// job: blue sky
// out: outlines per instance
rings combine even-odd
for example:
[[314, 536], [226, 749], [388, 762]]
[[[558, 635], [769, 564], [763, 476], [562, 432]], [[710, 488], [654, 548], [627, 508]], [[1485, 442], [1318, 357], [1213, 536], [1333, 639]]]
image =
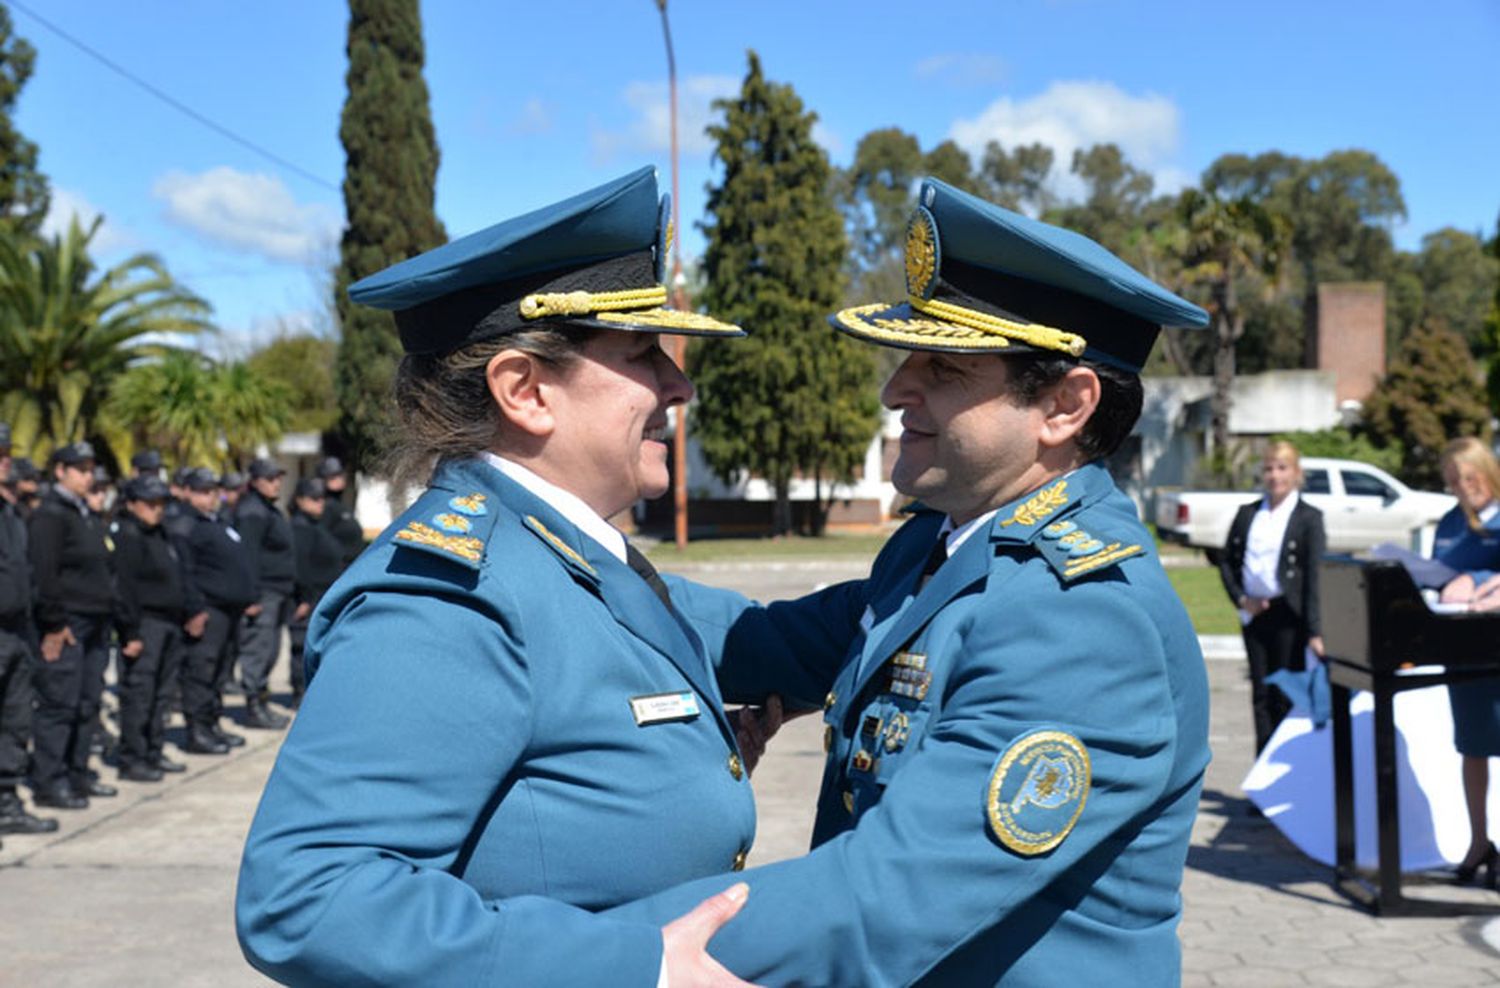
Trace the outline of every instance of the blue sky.
[[[913, 132], [927, 148], [950, 136], [976, 152], [988, 140], [1053, 143], [1065, 164], [1073, 147], [1114, 140], [1166, 190], [1190, 182], [1221, 153], [1276, 150], [1310, 157], [1356, 146], [1374, 151], [1400, 177], [1410, 218], [1393, 232], [1404, 249], [1445, 225], [1492, 234], [1500, 207], [1500, 109], [1493, 68], [1500, 41], [1500, 4], [1489, 0], [1300, 0], [1133, 0], [933, 0], [901, 4], [864, 0], [670, 0], [681, 98], [683, 225], [700, 219], [712, 165], [703, 126], [713, 98], [734, 93], [753, 47], [769, 79], [791, 83], [820, 120], [817, 133], [836, 164], [845, 164], [863, 133], [892, 125]], [[338, 121], [344, 95], [347, 6], [336, 0], [23, 0], [24, 6], [194, 110], [317, 177], [313, 180], [255, 154], [149, 95], [12, 6], [14, 25], [39, 51], [37, 70], [21, 96], [17, 125], [41, 147], [41, 166], [54, 183], [54, 225], [75, 212], [106, 217], [97, 252], [107, 262], [144, 249], [161, 255], [177, 277], [214, 304], [225, 352], [242, 351], [286, 328], [328, 332], [327, 281], [343, 216]], [[664, 48], [654, 0], [552, 0], [548, 3], [432, 0], [422, 4], [432, 110], [442, 153], [436, 207], [451, 236], [458, 236], [650, 163], [669, 187]], [[701, 250], [702, 237], [687, 229], [685, 251]]]

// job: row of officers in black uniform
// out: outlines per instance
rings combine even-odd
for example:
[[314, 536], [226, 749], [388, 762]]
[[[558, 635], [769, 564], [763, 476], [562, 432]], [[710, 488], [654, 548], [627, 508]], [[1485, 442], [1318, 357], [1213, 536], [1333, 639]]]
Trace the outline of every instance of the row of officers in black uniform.
[[50, 832], [58, 822], [29, 813], [19, 794], [26, 784], [36, 806], [76, 810], [117, 792], [89, 764], [105, 732], [100, 715], [109, 660], [116, 655], [119, 707], [118, 768], [120, 779], [151, 783], [185, 767], [163, 751], [172, 705], [180, 703], [187, 730], [181, 748], [195, 754], [224, 754], [245, 739], [221, 726], [224, 693], [237, 685], [245, 699], [242, 723], [249, 728], [280, 729], [288, 720], [269, 706], [268, 681], [287, 629], [291, 639], [293, 705], [303, 688], [300, 655], [309, 615], [320, 596], [363, 547], [363, 532], [341, 499], [346, 482], [342, 465], [331, 456], [295, 485], [289, 515], [279, 507], [285, 471], [270, 459], [255, 459], [244, 476], [197, 467], [180, 469], [164, 482], [160, 455], [150, 450], [132, 457], [133, 475], [114, 492], [89, 443], [80, 441], [54, 451], [44, 472], [10, 457], [10, 429], [0, 422], [0, 834]]

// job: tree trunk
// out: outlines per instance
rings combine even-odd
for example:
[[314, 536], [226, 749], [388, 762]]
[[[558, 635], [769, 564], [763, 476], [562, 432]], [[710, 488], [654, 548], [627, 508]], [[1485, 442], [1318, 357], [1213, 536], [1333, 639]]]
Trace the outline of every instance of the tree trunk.
[[775, 494], [775, 505], [773, 515], [773, 536], [780, 536], [786, 535], [791, 531], [792, 523], [792, 515], [789, 491], [790, 483], [790, 478], [779, 478], [774, 482]]
[[831, 496], [834, 485], [830, 485], [830, 500], [826, 505], [822, 496], [821, 468], [815, 467], [813, 472], [814, 490], [814, 499], [810, 522], [810, 534], [815, 537], [823, 536], [826, 526], [827, 516], [831, 506]]

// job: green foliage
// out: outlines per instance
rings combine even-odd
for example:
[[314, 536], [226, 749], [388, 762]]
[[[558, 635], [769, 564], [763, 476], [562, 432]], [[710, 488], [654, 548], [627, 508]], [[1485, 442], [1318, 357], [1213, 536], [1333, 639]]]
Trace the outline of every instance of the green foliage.
[[1055, 159], [1055, 153], [1051, 148], [1039, 143], [1018, 146], [1008, 151], [995, 140], [987, 144], [980, 166], [980, 171], [988, 188], [988, 197], [999, 205], [1014, 210], [1030, 209], [1039, 214], [1048, 211], [1054, 204], [1047, 186], [1047, 180]]
[[1439, 458], [1444, 445], [1454, 437], [1475, 436], [1488, 441], [1490, 434], [1490, 413], [1476, 364], [1461, 336], [1434, 319], [1416, 328], [1403, 343], [1401, 355], [1364, 404], [1362, 432], [1375, 446], [1404, 448], [1399, 475], [1413, 487], [1438, 490], [1442, 485]]
[[814, 120], [791, 86], [767, 81], [754, 51], [739, 96], [714, 103], [724, 118], [709, 128], [723, 172], [722, 181], [709, 189], [706, 251], [702, 260], [706, 281], [700, 300], [709, 312], [744, 326], [751, 336], [745, 340], [701, 344], [690, 350], [690, 363], [700, 398], [693, 412], [693, 430], [710, 465], [723, 478], [745, 471], [764, 477], [777, 493], [777, 532], [790, 528], [789, 486], [795, 473], [812, 476], [822, 484], [851, 479], [878, 424], [873, 349], [843, 338], [829, 327], [825, 317], [839, 305], [845, 246], [842, 217], [826, 193], [831, 175], [826, 155], [810, 136]]
[[25, 233], [32, 234], [37, 232], [48, 210], [50, 199], [49, 180], [37, 169], [38, 147], [15, 129], [12, 118], [20, 92], [35, 68], [36, 51], [25, 39], [15, 36], [9, 10], [0, 4], [0, 215], [6, 223]]
[[332, 428], [339, 417], [334, 384], [334, 363], [337, 345], [330, 340], [307, 334], [281, 336], [251, 354], [245, 363], [260, 377], [277, 382], [286, 390], [289, 406], [288, 430], [292, 431], [321, 433]]
[[157, 258], [142, 253], [97, 273], [87, 248], [100, 223], [97, 219], [86, 232], [74, 220], [66, 233], [40, 241], [0, 226], [0, 396], [0, 419], [12, 424], [15, 452], [39, 460], [59, 445], [83, 439], [101, 440], [108, 451], [114, 444], [107, 421], [99, 412], [113, 380], [134, 362], [173, 349], [162, 337], [190, 336], [210, 329], [208, 304], [177, 284]]
[[1355, 433], [1342, 426], [1318, 431], [1301, 431], [1278, 434], [1272, 437], [1272, 441], [1286, 440], [1292, 443], [1302, 456], [1310, 457], [1346, 459], [1368, 463], [1393, 474], [1401, 473], [1404, 452], [1403, 443], [1394, 439], [1389, 446], [1376, 447], [1366, 435]]
[[335, 299], [341, 335], [336, 372], [342, 446], [353, 471], [374, 459], [391, 426], [391, 382], [402, 351], [391, 314], [351, 303], [346, 289], [356, 280], [443, 243], [447, 236], [434, 211], [434, 192], [439, 153], [428, 107], [428, 93], [422, 74], [424, 51], [418, 0], [349, 0], [347, 96], [341, 117], [340, 138], [346, 154], [344, 193], [347, 220], [335, 282]]
[[1403, 315], [1406, 327], [1434, 319], [1440, 320], [1460, 335], [1474, 352], [1489, 352], [1485, 335], [1485, 323], [1500, 274], [1500, 260], [1491, 254], [1481, 240], [1472, 234], [1449, 227], [1424, 235], [1421, 251], [1414, 255], [1402, 255], [1403, 267], [1410, 268], [1407, 278], [1415, 281], [1416, 307]]
[[218, 468], [244, 465], [259, 444], [272, 442], [284, 432], [290, 420], [288, 389], [277, 381], [239, 361], [217, 365], [199, 353], [175, 351], [133, 366], [116, 379], [104, 409], [108, 416], [131, 434], [132, 448], [160, 448], [169, 466], [206, 465]]

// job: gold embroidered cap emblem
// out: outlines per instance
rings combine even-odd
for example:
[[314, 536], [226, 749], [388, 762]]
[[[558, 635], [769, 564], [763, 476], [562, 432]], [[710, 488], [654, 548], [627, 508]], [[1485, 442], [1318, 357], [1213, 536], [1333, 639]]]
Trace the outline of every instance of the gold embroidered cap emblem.
[[909, 219], [905, 247], [905, 266], [906, 282], [909, 295], [925, 299], [929, 299], [936, 285], [936, 275], [939, 263], [939, 251], [935, 219], [929, 211], [919, 206]]
[[1024, 856], [1040, 855], [1058, 846], [1074, 828], [1084, 808], [1091, 783], [1091, 764], [1087, 750], [1077, 738], [1065, 732], [1045, 729], [1029, 733], [1013, 741], [998, 760], [986, 792], [985, 812], [992, 835], [1005, 847]]
[[1042, 490], [1017, 507], [1010, 517], [1001, 521], [1001, 527], [1008, 527], [1013, 524], [1031, 526], [1049, 517], [1069, 502], [1066, 495], [1067, 481], [1063, 480]]

